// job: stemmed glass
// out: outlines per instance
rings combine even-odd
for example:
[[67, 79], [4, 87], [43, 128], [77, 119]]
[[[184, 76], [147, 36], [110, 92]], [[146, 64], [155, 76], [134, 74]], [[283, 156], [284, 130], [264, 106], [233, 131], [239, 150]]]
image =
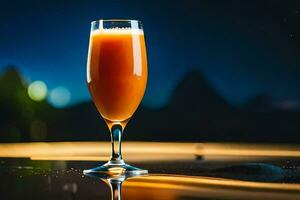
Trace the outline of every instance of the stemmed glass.
[[94, 103], [97, 109], [107, 124], [110, 131], [112, 147], [112, 152], [111, 159], [104, 165], [88, 170], [84, 170], [84, 173], [92, 173], [115, 174], [117, 173], [135, 175], [145, 174], [149, 172], [126, 164], [122, 158], [121, 149], [121, 141], [124, 129], [126, 125], [139, 105], [143, 97], [145, 91], [147, 80], [147, 64], [146, 49], [143, 30], [141, 22], [136, 20], [123, 20], [117, 19], [115, 20], [99, 20], [91, 22], [91, 29], [87, 65], [87, 84]]

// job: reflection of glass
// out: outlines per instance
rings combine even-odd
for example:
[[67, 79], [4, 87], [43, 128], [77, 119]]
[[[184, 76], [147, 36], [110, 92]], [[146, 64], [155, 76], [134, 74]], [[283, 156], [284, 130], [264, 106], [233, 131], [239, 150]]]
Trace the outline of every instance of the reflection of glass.
[[132, 174], [131, 175], [121, 174], [115, 174], [111, 175], [102, 173], [87, 173], [88, 176], [97, 179], [99, 179], [104, 182], [109, 186], [111, 194], [111, 199], [114, 200], [121, 200], [121, 196], [122, 183], [128, 178], [136, 177], [136, 175]]
[[137, 108], [141, 101], [145, 91], [147, 79], [147, 67], [146, 50], [143, 31], [141, 22], [134, 20], [100, 20], [92, 22], [89, 50], [87, 65], [87, 81], [90, 93], [97, 108], [107, 124], [111, 132], [112, 154], [110, 161], [102, 166], [92, 169], [83, 171], [86, 173], [108, 173], [145, 174], [148, 170], [142, 170], [128, 165], [123, 161], [121, 153], [121, 141], [122, 133], [127, 123]]

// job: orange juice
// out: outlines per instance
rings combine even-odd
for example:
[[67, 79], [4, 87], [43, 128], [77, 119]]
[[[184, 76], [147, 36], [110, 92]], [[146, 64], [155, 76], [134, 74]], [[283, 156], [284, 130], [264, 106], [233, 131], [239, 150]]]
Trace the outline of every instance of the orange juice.
[[99, 112], [106, 121], [121, 123], [130, 119], [140, 103], [143, 97], [145, 91], [147, 79], [147, 65], [146, 50], [143, 31], [139, 29], [99, 29], [91, 32], [87, 68], [87, 83], [94, 102]]

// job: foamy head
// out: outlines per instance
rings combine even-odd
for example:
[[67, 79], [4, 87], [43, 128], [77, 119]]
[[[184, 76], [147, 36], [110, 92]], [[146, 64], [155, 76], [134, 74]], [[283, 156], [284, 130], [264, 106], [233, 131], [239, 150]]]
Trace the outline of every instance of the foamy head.
[[119, 35], [123, 34], [138, 35], [143, 35], [144, 33], [142, 29], [130, 28], [113, 28], [107, 29], [99, 28], [101, 29], [97, 29], [91, 32], [93, 33], [90, 34], [104, 34]]

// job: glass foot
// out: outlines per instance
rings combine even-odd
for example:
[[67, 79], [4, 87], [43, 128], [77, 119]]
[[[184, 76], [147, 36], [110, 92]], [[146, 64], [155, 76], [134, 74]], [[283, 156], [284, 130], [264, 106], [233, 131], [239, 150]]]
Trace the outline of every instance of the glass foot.
[[83, 173], [86, 174], [96, 174], [110, 177], [115, 176], [123, 176], [125, 175], [127, 177], [135, 176], [148, 174], [148, 170], [146, 170], [134, 167], [127, 164], [123, 161], [119, 161], [115, 162], [114, 161], [110, 161], [105, 164], [101, 166], [90, 169], [84, 170]]

